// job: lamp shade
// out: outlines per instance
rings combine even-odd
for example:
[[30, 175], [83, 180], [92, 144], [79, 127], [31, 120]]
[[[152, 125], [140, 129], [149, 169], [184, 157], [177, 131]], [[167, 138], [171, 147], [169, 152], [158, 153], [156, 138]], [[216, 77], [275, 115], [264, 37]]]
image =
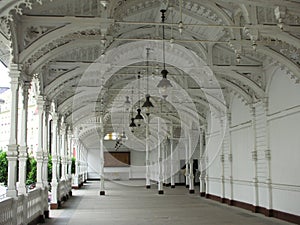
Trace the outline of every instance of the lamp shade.
[[165, 69], [164, 68], [161, 72], [162, 76], [163, 76], [162, 80], [158, 83], [157, 88], [158, 86], [160, 94], [163, 98], [167, 98], [168, 94], [168, 88], [169, 88], [173, 87], [171, 83], [167, 78], [168, 71]]
[[130, 105], [131, 103], [129, 99], [129, 96], [126, 96], [126, 99], [124, 103], [124, 106], [127, 112], [130, 108]]
[[141, 110], [139, 107], [137, 110], [137, 114], [135, 118], [137, 120], [143, 120], [144, 118], [141, 114]]
[[134, 121], [134, 118], [131, 118], [131, 122], [129, 126], [129, 127], [133, 128], [137, 126], [136, 125]]
[[150, 100], [150, 95], [148, 94], [146, 94], [146, 100], [142, 106], [144, 108], [145, 108], [146, 115], [149, 116], [150, 114], [150, 108], [154, 107], [154, 106]]

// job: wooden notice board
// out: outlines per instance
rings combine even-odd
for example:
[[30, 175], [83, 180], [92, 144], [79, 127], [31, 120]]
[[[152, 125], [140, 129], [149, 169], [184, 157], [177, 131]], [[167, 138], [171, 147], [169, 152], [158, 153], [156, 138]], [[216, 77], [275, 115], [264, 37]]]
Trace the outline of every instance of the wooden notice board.
[[126, 167], [130, 166], [130, 152], [104, 152], [104, 167]]

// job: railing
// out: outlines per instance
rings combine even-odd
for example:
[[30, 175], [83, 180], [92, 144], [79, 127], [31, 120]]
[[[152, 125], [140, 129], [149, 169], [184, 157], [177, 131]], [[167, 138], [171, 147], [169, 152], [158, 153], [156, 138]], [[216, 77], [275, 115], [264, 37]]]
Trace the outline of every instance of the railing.
[[1, 194], [0, 196], [0, 200], [4, 199], [5, 197], [6, 199], [6, 192], [5, 194]]
[[0, 202], [0, 225], [14, 225], [13, 222], [13, 211], [14, 199], [12, 198], [6, 198], [1, 201]]
[[18, 195], [17, 204], [17, 224], [26, 224], [27, 216], [27, 208], [26, 206], [27, 196], [21, 195], [19, 197]]
[[28, 193], [27, 202], [27, 215], [28, 221], [32, 221], [40, 215], [44, 214], [43, 213], [44, 208], [43, 207], [43, 193], [41, 189], [34, 189]]
[[63, 198], [63, 197], [67, 195], [66, 190], [65, 192], [66, 186], [65, 188], [66, 182], [67, 181], [63, 180], [59, 182], [58, 187], [58, 199], [60, 202]]
[[72, 174], [72, 186], [75, 187], [80, 187], [84, 182], [85, 181], [84, 174], [77, 174], [79, 175], [75, 174]]
[[46, 203], [48, 206], [47, 198], [45, 198], [45, 194], [47, 197], [47, 188], [45, 191], [39, 188], [33, 190], [29, 192], [27, 196], [23, 195], [19, 195], [17, 199], [10, 198], [6, 198], [0, 201], [0, 225], [18, 225], [27, 224], [38, 218], [41, 215], [43, 215], [45, 208]]

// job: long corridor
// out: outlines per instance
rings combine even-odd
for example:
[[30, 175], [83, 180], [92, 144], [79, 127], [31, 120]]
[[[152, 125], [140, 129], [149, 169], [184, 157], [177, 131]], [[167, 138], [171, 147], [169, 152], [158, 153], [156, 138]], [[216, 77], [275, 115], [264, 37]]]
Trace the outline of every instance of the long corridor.
[[158, 195], [156, 187], [148, 190], [143, 187], [144, 181], [130, 181], [121, 183], [115, 182], [106, 182], [106, 196], [99, 196], [99, 182], [95, 181], [89, 181], [79, 190], [73, 190], [73, 197], [63, 204], [60, 210], [50, 210], [50, 219], [46, 219], [46, 225], [97, 225], [101, 224], [106, 225], [197, 225], [217, 225], [221, 224], [232, 225], [270, 225], [291, 224], [274, 218], [269, 218], [259, 214], [255, 214], [251, 212], [202, 198], [195, 194], [189, 194], [186, 188], [181, 186], [174, 189], [165, 188], [165, 195]]

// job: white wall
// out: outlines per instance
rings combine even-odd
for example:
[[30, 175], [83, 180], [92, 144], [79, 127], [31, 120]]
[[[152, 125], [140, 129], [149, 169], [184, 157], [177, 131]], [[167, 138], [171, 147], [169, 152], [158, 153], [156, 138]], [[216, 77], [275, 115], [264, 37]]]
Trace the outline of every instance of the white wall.
[[[125, 146], [123, 146], [118, 149], [118, 151], [130, 151], [131, 163], [129, 175], [130, 180], [131, 179], [136, 179], [145, 178], [145, 151], [130, 150]], [[89, 149], [88, 152], [88, 178], [91, 179], [99, 179], [100, 177], [99, 173], [100, 167], [100, 150], [98, 149]], [[104, 141], [104, 144], [106, 151], [114, 151], [115, 143], [115, 141]]]
[[231, 114], [232, 118], [230, 131], [231, 137], [232, 162], [233, 170], [233, 181], [234, 199], [239, 201], [252, 203], [254, 194], [253, 189], [252, 181], [254, 176], [254, 165], [252, 159], [252, 152], [254, 147], [253, 130], [251, 120], [250, 108], [243, 103], [238, 97], [234, 96], [232, 101], [231, 110]]
[[[227, 152], [224, 152], [225, 180], [231, 171], [226, 167], [231, 164], [233, 169], [232, 175], [233, 179], [233, 199], [239, 201], [255, 205], [255, 188], [253, 184], [253, 180], [255, 173], [254, 161], [252, 156], [253, 149], [257, 149], [257, 171], [258, 187], [257, 191], [258, 197], [258, 205], [270, 209], [277, 210], [297, 215], [300, 215], [300, 178], [299, 174], [300, 168], [300, 84], [295, 84], [293, 79], [283, 71], [279, 69], [274, 70], [274, 66], [266, 71], [268, 80], [267, 89], [267, 104], [261, 103], [253, 107], [257, 107], [253, 118], [250, 107], [244, 104], [238, 97], [233, 96], [230, 107], [231, 118], [230, 135], [230, 149], [232, 153], [232, 165], [226, 156]], [[222, 138], [220, 125], [217, 120], [212, 121], [209, 119], [207, 142], [207, 148], [209, 160], [208, 177], [208, 188], [207, 193], [223, 197], [222, 184], [220, 177], [222, 173], [222, 163], [220, 160], [220, 148], [218, 144]], [[231, 187], [227, 179], [225, 182], [225, 196], [227, 199], [230, 195]], [[270, 165], [269, 167], [267, 155], [270, 149]], [[271, 189], [267, 184], [270, 175]], [[254, 125], [256, 128], [256, 138], [254, 138]], [[252, 120], [255, 119], [255, 125]]]
[[276, 70], [269, 88], [269, 118], [268, 122], [269, 128], [269, 138], [271, 153], [271, 166], [273, 189], [273, 208], [282, 211], [300, 215], [300, 178], [299, 174], [300, 168], [300, 91], [300, 85], [294, 83], [294, 81], [289, 78], [289, 76], [280, 70]]
[[100, 177], [99, 173], [100, 169], [100, 150], [98, 149], [90, 149], [89, 148], [87, 157], [88, 163], [88, 179], [99, 179]]
[[211, 114], [209, 116], [208, 114], [210, 124], [208, 127], [208, 131], [206, 135], [206, 150], [208, 154], [207, 171], [208, 181], [208, 185], [207, 185], [209, 193], [214, 195], [221, 196], [221, 167], [220, 156], [221, 152], [222, 134], [221, 130], [220, 121], [219, 119], [214, 117], [213, 118]]

